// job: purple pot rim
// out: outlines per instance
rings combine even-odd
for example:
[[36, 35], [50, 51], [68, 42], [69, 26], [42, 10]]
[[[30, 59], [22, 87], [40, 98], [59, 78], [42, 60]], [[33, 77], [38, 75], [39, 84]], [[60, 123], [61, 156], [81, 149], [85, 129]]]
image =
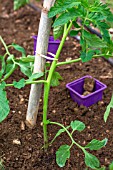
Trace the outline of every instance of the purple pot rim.
[[[60, 44], [60, 40], [58, 39], [56, 40], [49, 40], [49, 43], [51, 43], [54, 44], [52, 43], [56, 44], [56, 43]], [[31, 37], [35, 40], [37, 40], [37, 36], [35, 35]], [[50, 38], [53, 38], [53, 36], [50, 36]]]
[[99, 85], [103, 86], [101, 89], [97, 90], [86, 96], [84, 96], [80, 94], [74, 90], [70, 87], [71, 84], [76, 82], [76, 83], [81, 80], [86, 78], [87, 77], [93, 77], [89, 75], [85, 75], [87, 76], [83, 76], [83, 77], [73, 81], [67, 84], [66, 83], [66, 88], [70, 89], [68, 90], [70, 91], [77, 95], [81, 98], [83, 99], [87, 99], [88, 97], [93, 96], [93, 95], [98, 93], [101, 92], [107, 88], [107, 86], [98, 80], [94, 78], [94, 79]]

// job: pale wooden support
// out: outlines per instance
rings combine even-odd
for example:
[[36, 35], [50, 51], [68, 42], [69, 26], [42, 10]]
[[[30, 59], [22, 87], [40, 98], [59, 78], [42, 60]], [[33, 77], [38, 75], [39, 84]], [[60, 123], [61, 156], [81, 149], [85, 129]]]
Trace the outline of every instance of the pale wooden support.
[[[41, 57], [40, 54], [46, 55], [48, 47], [48, 43], [51, 27], [52, 19], [49, 19], [48, 16], [48, 12], [50, 9], [54, 4], [55, 0], [44, 0], [43, 7], [41, 14], [41, 17], [39, 25], [38, 36], [36, 50], [35, 60], [34, 67], [34, 73], [44, 72], [45, 65], [46, 59]], [[30, 86], [32, 87], [31, 88], [29, 98], [28, 107], [26, 117], [26, 123], [29, 127], [33, 128], [36, 124], [37, 117], [39, 105], [40, 98], [41, 96], [42, 84], [34, 84]]]

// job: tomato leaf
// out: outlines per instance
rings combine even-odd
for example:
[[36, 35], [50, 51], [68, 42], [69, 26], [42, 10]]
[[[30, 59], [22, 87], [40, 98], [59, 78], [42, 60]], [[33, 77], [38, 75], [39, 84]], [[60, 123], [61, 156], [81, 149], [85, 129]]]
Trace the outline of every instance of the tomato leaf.
[[81, 52], [80, 58], [82, 59], [82, 62], [86, 62], [91, 60], [95, 52], [94, 50], [90, 50], [87, 52]]
[[84, 147], [87, 148], [91, 150], [98, 150], [102, 148], [104, 146], [105, 146], [108, 140], [106, 137], [105, 139], [104, 139], [101, 141], [94, 139]]
[[0, 56], [0, 61], [1, 63], [0, 68], [1, 66], [0, 75], [0, 80], [3, 75], [4, 74], [6, 65], [5, 60], [3, 56]]
[[52, 78], [51, 82], [51, 86], [54, 86], [52, 87], [57, 86], [59, 85], [59, 80], [62, 80], [63, 79], [59, 73], [58, 72], [54, 72]]
[[74, 132], [76, 130], [80, 132], [83, 130], [84, 130], [85, 126], [86, 125], [82, 122], [77, 120], [73, 121], [71, 121], [71, 127], [73, 130]]
[[54, 37], [55, 40], [59, 38], [59, 37], [63, 35], [64, 26], [57, 26], [59, 27], [54, 27], [53, 31]]
[[70, 146], [68, 145], [64, 145], [60, 146], [60, 147], [56, 153], [56, 161], [59, 167], [64, 167], [67, 159], [70, 158]]
[[14, 81], [13, 82], [14, 87], [20, 89], [25, 86], [25, 79], [24, 78], [22, 79], [18, 82]]
[[6, 91], [4, 90], [5, 86], [5, 82], [4, 81], [1, 85], [0, 83], [0, 122], [1, 122], [6, 118], [10, 111], [9, 104], [9, 100], [8, 102]]
[[65, 24], [69, 22], [70, 21], [74, 20], [81, 15], [83, 15], [78, 12], [80, 11], [78, 11], [74, 8], [73, 8], [69, 10], [59, 16], [55, 21], [53, 25], [53, 27], [60, 26]]
[[113, 170], [113, 161], [109, 166], [109, 170]]
[[110, 113], [111, 108], [113, 108], [113, 96], [112, 94], [111, 100], [109, 104], [106, 109], [106, 110], [104, 114], [104, 121], [106, 122]]
[[14, 68], [14, 64], [12, 63], [13, 64], [8, 64], [7, 63], [5, 72], [7, 75], [8, 72]]
[[14, 10], [16, 10], [25, 5], [30, 2], [28, 1], [30, 0], [13, 0], [14, 2]]
[[100, 163], [97, 157], [89, 153], [85, 150], [84, 152], [85, 154], [85, 164], [89, 167], [93, 169], [96, 169], [100, 167]]
[[10, 45], [13, 46], [15, 50], [16, 50], [22, 53], [22, 57], [26, 56], [26, 53], [24, 48], [17, 44], [12, 43], [14, 44]]
[[73, 7], [78, 7], [79, 5], [80, 3], [81, 5], [81, 2], [77, 2], [74, 0], [65, 0], [61, 1], [57, 0], [56, 1], [55, 5], [51, 8], [48, 14], [49, 18], [53, 17], [54, 16], [67, 10], [68, 9], [72, 8]]
[[38, 79], [44, 75], [44, 73], [42, 72], [38, 73], [35, 73], [31, 75], [27, 81], [27, 82]]
[[70, 36], [75, 37], [73, 36], [79, 35], [77, 34], [81, 31], [79, 30], [71, 30], [70, 32]]
[[98, 48], [102, 48], [107, 47], [107, 45], [105, 41], [102, 40], [104, 39], [101, 39], [97, 36], [93, 34], [91, 34], [88, 32], [84, 30], [83, 36], [86, 41], [86, 43], [87, 43], [89, 47]]
[[30, 63], [28, 61], [27, 63], [22, 61], [21, 61], [17, 62], [17, 64], [18, 66], [19, 64], [21, 72], [27, 76], [28, 77], [30, 77], [32, 74]]
[[29, 55], [27, 57], [23, 57], [19, 59], [21, 61], [26, 63], [29, 62], [34, 62], [35, 58], [35, 56]]

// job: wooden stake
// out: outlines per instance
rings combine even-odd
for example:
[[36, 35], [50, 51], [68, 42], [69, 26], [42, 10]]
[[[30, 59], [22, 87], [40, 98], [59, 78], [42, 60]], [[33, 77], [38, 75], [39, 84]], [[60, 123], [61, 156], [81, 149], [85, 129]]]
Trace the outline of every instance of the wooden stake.
[[[54, 5], [55, 1], [56, 0], [44, 0], [43, 7], [41, 14], [41, 17], [39, 27], [37, 43], [36, 50], [35, 60], [34, 67], [34, 73], [44, 72], [45, 65], [46, 59], [40, 56], [39, 54], [47, 55], [48, 44], [49, 36], [51, 28], [52, 19], [48, 18], [48, 12], [53, 5]], [[30, 86], [32, 87], [31, 88], [29, 98], [28, 107], [26, 117], [26, 124], [31, 128], [33, 128], [36, 124], [37, 117], [39, 105], [39, 101], [41, 96], [42, 84], [34, 84]]]

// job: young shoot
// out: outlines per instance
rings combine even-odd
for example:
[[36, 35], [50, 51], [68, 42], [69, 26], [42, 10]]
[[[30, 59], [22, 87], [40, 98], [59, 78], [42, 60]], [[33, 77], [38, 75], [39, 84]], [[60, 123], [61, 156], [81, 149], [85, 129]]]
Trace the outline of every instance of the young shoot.
[[87, 151], [88, 148], [90, 151], [94, 150], [98, 150], [105, 146], [107, 142], [107, 140], [106, 138], [100, 141], [100, 140], [93, 139], [93, 140], [86, 145], [84, 146], [82, 146], [75, 141], [73, 137], [73, 133], [76, 131], [82, 132], [85, 128], [85, 124], [83, 122], [76, 120], [74, 121], [72, 121], [69, 126], [66, 127], [61, 124], [56, 122], [51, 122], [50, 120], [49, 124], [53, 124], [62, 127], [57, 133], [54, 138], [51, 142], [50, 144], [52, 144], [57, 137], [63, 133], [66, 132], [71, 141], [71, 145], [69, 145], [65, 144], [60, 146], [56, 153], [56, 161], [59, 167], [64, 167], [66, 163], [66, 162], [70, 157], [70, 152], [71, 148], [75, 145], [82, 150], [82, 151], [84, 155], [84, 161], [87, 167], [90, 167], [92, 169], [97, 169], [101, 168], [100, 165], [100, 163], [97, 157]]

